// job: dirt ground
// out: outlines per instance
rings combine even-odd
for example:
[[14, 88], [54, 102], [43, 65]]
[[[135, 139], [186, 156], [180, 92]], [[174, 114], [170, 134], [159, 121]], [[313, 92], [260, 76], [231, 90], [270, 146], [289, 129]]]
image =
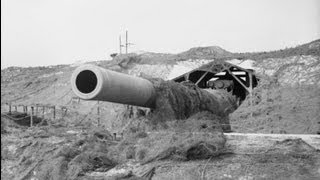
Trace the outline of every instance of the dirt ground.
[[[187, 123], [171, 121], [166, 128], [162, 127], [149, 132], [141, 131], [133, 132], [122, 139], [114, 139], [110, 133], [102, 128], [85, 126], [66, 127], [58, 123], [47, 126], [29, 128], [16, 124], [2, 116], [2, 125], [5, 125], [1, 135], [1, 178], [25, 180], [34, 179], [111, 179], [279, 179], [320, 179], [320, 150], [300, 139], [290, 138], [279, 141], [268, 141], [268, 148], [251, 145], [253, 151], [239, 151], [225, 144], [227, 140], [222, 131], [221, 126], [217, 127], [218, 122], [214, 123], [205, 120], [199, 121], [192, 121], [192, 116]], [[193, 116], [198, 119], [207, 115], [201, 114]], [[236, 137], [232, 141], [228, 140], [229, 143], [240, 142]], [[250, 145], [250, 141], [244, 141]], [[235, 144], [238, 148], [242, 147]]]

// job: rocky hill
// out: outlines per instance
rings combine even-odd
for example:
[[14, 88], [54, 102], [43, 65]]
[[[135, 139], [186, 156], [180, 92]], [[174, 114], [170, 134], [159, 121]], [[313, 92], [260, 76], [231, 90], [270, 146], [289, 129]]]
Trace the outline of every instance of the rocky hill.
[[183, 60], [184, 59], [217, 59], [227, 57], [231, 57], [232, 55], [232, 53], [225, 50], [220, 47], [216, 46], [210, 46], [208, 47], [198, 47], [192, 48], [187, 51], [180, 53], [176, 55], [177, 59]]

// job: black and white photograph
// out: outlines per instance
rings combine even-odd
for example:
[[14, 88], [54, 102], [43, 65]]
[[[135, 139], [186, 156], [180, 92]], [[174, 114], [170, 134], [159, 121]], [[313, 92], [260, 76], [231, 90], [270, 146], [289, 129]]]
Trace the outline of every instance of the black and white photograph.
[[1, 0], [1, 179], [6, 180], [278, 180], [320, 180], [320, 0]]

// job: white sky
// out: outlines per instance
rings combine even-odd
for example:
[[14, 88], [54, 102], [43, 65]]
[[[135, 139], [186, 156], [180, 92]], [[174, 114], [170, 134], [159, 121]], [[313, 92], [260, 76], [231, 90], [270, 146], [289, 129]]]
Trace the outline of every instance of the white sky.
[[88, 61], [110, 59], [110, 54], [118, 51], [118, 40], [120, 33], [124, 38], [125, 30], [129, 30], [129, 40], [135, 44], [129, 51], [145, 50], [144, 51], [176, 53], [187, 50], [192, 47], [217, 45], [231, 52], [266, 51], [289, 47], [309, 42], [320, 38], [320, 0], [177, 0], [49, 0], [1, 0], [1, 68], [12, 66], [34, 66], [60, 64], [67, 64], [82, 60]]

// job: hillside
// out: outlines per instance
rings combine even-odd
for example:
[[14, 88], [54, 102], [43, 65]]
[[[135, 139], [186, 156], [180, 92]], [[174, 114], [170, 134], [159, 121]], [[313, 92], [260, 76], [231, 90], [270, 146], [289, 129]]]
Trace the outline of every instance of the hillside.
[[320, 39], [313, 41], [312, 42], [297, 46], [297, 47], [288, 48], [275, 51], [265, 52], [245, 53], [233, 53], [232, 58], [237, 59], [247, 59], [260, 60], [270, 58], [286, 58], [292, 56], [308, 55], [313, 56], [320, 56]]
[[[190, 50], [177, 54], [168, 54], [144, 52], [116, 56], [112, 61], [98, 61], [90, 63], [112, 70], [136, 76], [169, 80], [193, 69], [215, 60], [224, 60], [245, 68], [254, 69], [260, 81], [253, 93], [253, 104], [246, 99], [236, 111], [224, 118], [202, 111], [194, 114], [184, 121], [174, 119], [168, 122], [170, 111], [164, 111], [161, 115], [161, 110], [180, 109], [187, 104], [202, 107], [185, 96], [174, 104], [170, 98], [175, 91], [167, 89], [174, 86], [160, 86], [162, 99], [159, 110], [152, 111], [144, 108], [106, 102], [79, 100], [71, 89], [70, 78], [74, 69], [86, 62], [77, 62], [73, 64], [31, 68], [11, 67], [1, 70], [1, 179], [93, 179], [254, 179], [276, 179], [283, 176], [289, 179], [320, 179], [319, 136], [315, 134], [320, 131], [320, 67], [319, 40], [293, 48], [263, 53], [233, 53], [216, 46], [191, 48]], [[30, 114], [30, 106], [39, 105], [40, 109], [35, 109], [34, 123], [40, 123], [29, 128], [31, 121], [30, 115], [22, 113], [21, 105], [29, 105], [28, 113]], [[222, 128], [224, 120], [230, 120], [232, 133], [223, 133]], [[8, 114], [7, 102], [12, 104], [12, 115]], [[50, 108], [42, 109], [43, 106], [55, 107], [55, 111]], [[160, 82], [155, 81], [154, 86]]]
[[181, 61], [201, 59], [208, 60], [216, 59], [217, 60], [230, 60], [235, 59], [244, 60], [248, 59], [257, 61], [270, 58], [287, 58], [295, 56], [303, 56], [301, 55], [310, 56], [320, 56], [320, 39], [308, 43], [290, 48], [283, 49], [274, 51], [264, 52], [252, 52], [242, 53], [230, 52], [218, 46], [200, 47], [195, 47], [183, 52], [176, 54], [170, 54], [147, 52], [143, 51], [138, 53], [133, 53], [126, 55], [119, 55], [115, 57], [112, 61], [106, 64], [119, 64], [123, 63], [128, 64], [128, 63], [147, 64], [176, 64], [176, 62]]
[[[272, 84], [276, 77], [276, 83], [278, 83], [293, 95], [287, 97], [296, 103], [305, 103], [303, 104], [296, 104], [299, 108], [295, 109], [295, 113], [290, 112], [294, 107], [286, 107], [287, 111], [283, 112], [286, 120], [300, 118], [301, 122], [308, 121], [316, 123], [319, 114], [317, 108], [320, 101], [319, 95], [316, 90], [319, 85], [320, 73], [319, 47], [320, 39], [312, 42], [292, 48], [276, 51], [260, 53], [245, 53], [239, 54], [229, 52], [217, 46], [191, 48], [190, 50], [177, 54], [167, 54], [143, 52], [139, 54], [132, 54], [116, 56], [112, 61], [98, 61], [92, 63], [108, 69], [139, 76], [168, 79], [175, 77], [211, 61], [215, 59], [226, 59], [241, 66], [249, 63], [252, 68], [256, 70], [258, 76], [265, 81], [266, 84]], [[8, 102], [27, 105], [36, 104], [48, 104], [60, 106], [68, 106], [73, 111], [81, 117], [85, 118], [96, 104], [94, 101], [89, 102], [81, 101], [77, 104], [72, 100], [75, 96], [72, 91], [69, 83], [72, 71], [81, 64], [62, 65], [45, 67], [36, 67], [28, 68], [12, 67], [1, 70], [1, 104], [3, 105]], [[109, 128], [111, 124], [115, 132], [123, 124], [119, 121], [126, 112], [126, 106], [107, 102], [100, 102], [102, 117], [107, 117], [108, 121], [103, 122]], [[243, 108], [240, 107], [232, 116], [240, 121], [238, 117], [247, 117], [247, 115], [243, 115]], [[316, 132], [318, 127], [308, 123], [312, 128], [308, 130], [299, 130], [299, 133]], [[272, 118], [280, 113], [275, 110], [275, 114], [261, 115], [261, 121], [267, 118]], [[266, 129], [259, 126], [253, 131], [271, 131], [271, 127]], [[258, 109], [262, 107], [267, 108], [273, 105], [269, 103], [267, 106], [262, 104], [256, 105]], [[301, 116], [301, 112], [310, 112], [307, 117]], [[293, 134], [295, 130], [289, 128], [285, 130]], [[301, 100], [295, 100], [294, 96], [299, 96]], [[264, 93], [276, 95], [270, 91]], [[238, 130], [247, 131], [244, 129], [238, 128]], [[309, 98], [308, 94], [314, 96]], [[287, 96], [287, 92], [282, 95]], [[293, 91], [289, 90], [292, 86]], [[305, 94], [300, 96], [299, 93]]]

